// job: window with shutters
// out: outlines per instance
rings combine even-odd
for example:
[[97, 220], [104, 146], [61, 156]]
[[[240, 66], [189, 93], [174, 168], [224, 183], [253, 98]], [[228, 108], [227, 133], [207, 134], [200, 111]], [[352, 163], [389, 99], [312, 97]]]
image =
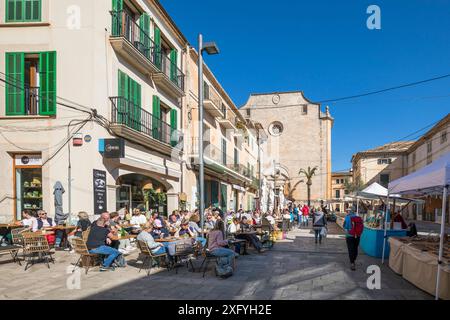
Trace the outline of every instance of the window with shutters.
[[6, 53], [5, 57], [6, 65], [5, 69], [6, 79], [5, 91], [6, 103], [5, 115], [9, 116], [20, 116], [35, 115], [52, 116], [56, 115], [56, 79], [57, 75], [56, 52], [49, 52], [29, 53], [16, 52], [12, 53]]
[[118, 72], [119, 81], [118, 79], [118, 94], [119, 98], [118, 103], [118, 116], [119, 123], [123, 124], [140, 132], [142, 132], [144, 128], [142, 128], [141, 119], [142, 115], [141, 102], [141, 86], [136, 81], [131, 78], [125, 73], [120, 70]]
[[443, 131], [441, 134], [441, 144], [443, 144], [447, 142], [447, 131]]
[[5, 0], [5, 7], [6, 17], [5, 21], [8, 22], [41, 22], [42, 0]]

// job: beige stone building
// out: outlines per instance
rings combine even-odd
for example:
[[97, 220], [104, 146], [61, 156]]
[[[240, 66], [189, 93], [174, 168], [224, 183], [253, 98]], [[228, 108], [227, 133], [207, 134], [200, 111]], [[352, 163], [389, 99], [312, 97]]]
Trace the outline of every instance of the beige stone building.
[[[412, 173], [428, 165], [450, 151], [450, 144], [448, 139], [450, 122], [450, 114], [447, 114], [443, 119], [416, 141], [391, 143], [375, 149], [355, 154], [352, 159], [353, 173], [354, 180], [361, 179], [362, 183], [366, 185], [377, 182], [385, 186], [391, 181], [395, 180]], [[424, 205], [409, 205], [407, 218], [413, 219], [439, 222], [442, 209], [442, 200], [440, 195], [426, 197]]]
[[315, 201], [330, 199], [332, 187], [331, 174], [331, 132], [334, 121], [329, 112], [328, 106], [324, 112], [319, 104], [311, 102], [304, 96], [303, 92], [280, 92], [260, 94], [252, 94], [245, 105], [240, 110], [242, 115], [246, 118], [259, 122], [268, 133], [268, 140], [265, 146], [264, 154], [263, 173], [275, 191], [275, 195], [271, 195], [280, 206], [284, 199], [299, 202], [307, 201], [307, 190], [305, 177], [299, 175], [300, 168], [306, 169], [310, 167], [318, 167], [317, 173], [313, 180], [311, 199]]
[[[263, 133], [262, 128], [256, 123], [248, 122], [242, 117], [234, 103], [207, 65], [204, 64], [204, 121], [203, 125], [204, 139], [203, 147], [205, 160], [205, 201], [206, 207], [212, 206], [221, 208], [225, 210], [236, 210], [240, 209], [249, 210], [256, 208], [259, 186], [259, 160], [261, 156], [258, 135]], [[194, 49], [190, 49], [186, 65], [187, 75], [187, 97], [183, 127], [186, 128], [185, 143], [186, 157], [183, 167], [183, 188], [186, 195], [186, 202], [190, 208], [198, 208], [199, 196], [198, 172], [199, 166], [199, 139], [198, 134], [199, 124], [198, 101], [198, 67], [197, 63], [198, 55]]]
[[[450, 144], [449, 140], [450, 130], [450, 114], [447, 115], [412, 145], [408, 150], [406, 156], [406, 170], [408, 174], [410, 174], [422, 168], [436, 160], [445, 154], [450, 153]], [[427, 197], [424, 206], [411, 206], [409, 212], [409, 218], [437, 222], [441, 221], [442, 205], [442, 199], [441, 195]], [[446, 221], [449, 223], [449, 214], [447, 211]], [[450, 201], [447, 207], [450, 208]]]
[[[2, 84], [0, 97], [0, 223], [20, 219], [22, 209], [46, 209], [52, 217], [54, 213], [53, 185], [60, 180], [65, 190], [63, 197], [63, 211], [75, 213], [82, 210], [92, 214], [106, 210], [113, 211], [125, 206], [132, 208], [142, 206], [164, 212], [178, 208], [182, 174], [178, 156], [180, 152], [182, 107], [185, 99], [185, 53], [189, 44], [159, 2], [154, 0], [74, 1], [64, 0], [52, 1], [46, 0], [20, 1], [16, 8], [0, 5], [0, 77]], [[121, 138], [112, 142], [124, 142], [123, 155], [111, 153], [119, 146], [103, 140]], [[70, 135], [79, 132], [74, 142]]]
[[350, 194], [349, 190], [346, 187], [346, 183], [352, 183], [353, 179], [353, 172], [336, 172], [332, 174], [332, 199], [328, 202], [331, 204], [332, 210], [339, 212], [344, 212], [345, 208], [344, 207], [345, 197]]
[[409, 148], [414, 142], [409, 141], [405, 142], [397, 142], [388, 144], [366, 151], [356, 153], [352, 158], [353, 177], [355, 182], [361, 180], [363, 185], [369, 185], [376, 182], [385, 187], [387, 187], [390, 181], [396, 180], [406, 174], [405, 157]]

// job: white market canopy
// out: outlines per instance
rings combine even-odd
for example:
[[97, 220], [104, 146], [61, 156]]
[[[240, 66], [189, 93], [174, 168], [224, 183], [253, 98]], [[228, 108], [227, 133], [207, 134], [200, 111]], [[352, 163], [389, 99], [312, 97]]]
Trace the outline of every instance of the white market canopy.
[[[354, 197], [354, 198], [362, 200], [377, 200], [381, 198], [383, 200], [387, 200], [388, 196], [388, 189], [375, 182], [369, 186], [365, 189], [359, 192], [358, 191]], [[390, 199], [395, 200], [399, 203], [408, 203], [415, 200], [404, 198], [397, 194], [390, 194], [389, 197]], [[418, 201], [416, 202], [420, 202], [422, 201]]]
[[389, 193], [396, 194], [428, 194], [432, 192], [436, 189], [441, 191], [443, 187], [450, 185], [450, 152], [449, 152], [429, 165], [409, 175], [389, 183]]

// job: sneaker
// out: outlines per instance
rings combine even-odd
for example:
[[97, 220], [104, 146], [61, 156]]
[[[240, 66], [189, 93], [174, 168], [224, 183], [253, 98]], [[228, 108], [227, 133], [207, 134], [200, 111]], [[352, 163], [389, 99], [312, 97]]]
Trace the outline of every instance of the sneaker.
[[356, 269], [355, 263], [352, 263], [351, 266], [351, 270], [353, 271], [357, 270]]
[[117, 250], [122, 254], [126, 254], [129, 252], [125, 249], [122, 248]]
[[113, 270], [111, 268], [105, 267], [101, 266], [103, 267], [100, 267], [99, 271], [101, 272], [105, 272]]

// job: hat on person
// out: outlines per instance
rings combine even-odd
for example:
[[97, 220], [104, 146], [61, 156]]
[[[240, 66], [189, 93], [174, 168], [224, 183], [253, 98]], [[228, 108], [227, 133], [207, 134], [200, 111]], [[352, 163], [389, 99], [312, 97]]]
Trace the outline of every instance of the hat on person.
[[162, 224], [160, 220], [158, 219], [156, 219], [154, 223], [155, 227], [158, 228], [162, 228]]

